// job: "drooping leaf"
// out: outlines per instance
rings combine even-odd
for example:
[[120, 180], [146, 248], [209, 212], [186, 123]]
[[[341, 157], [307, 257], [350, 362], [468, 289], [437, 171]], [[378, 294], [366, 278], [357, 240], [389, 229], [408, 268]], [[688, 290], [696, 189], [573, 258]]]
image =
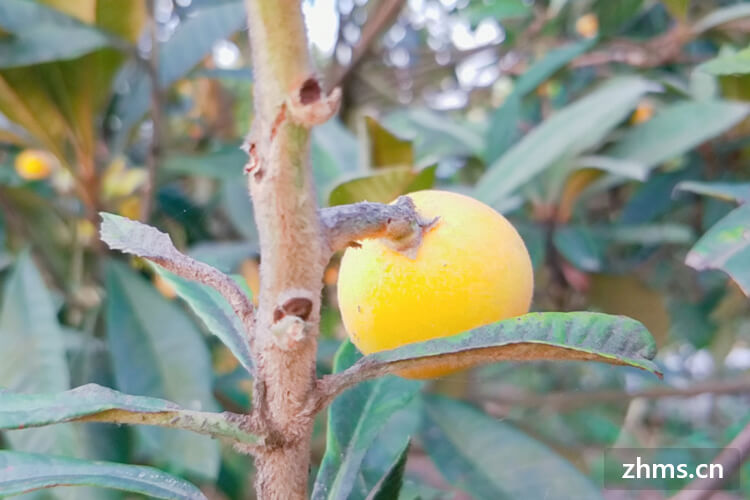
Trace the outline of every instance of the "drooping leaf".
[[642, 95], [654, 87], [650, 82], [636, 77], [623, 77], [613, 81], [554, 114], [525, 136], [500, 158], [492, 164], [476, 186], [474, 195], [479, 199], [489, 204], [498, 204], [531, 179], [562, 158], [575, 156], [600, 143], [611, 130], [631, 112]]
[[688, 101], [673, 105], [663, 110], [650, 120], [633, 128], [623, 135], [613, 147], [608, 150], [607, 154], [613, 157], [640, 163], [647, 167], [652, 167], [681, 154], [724, 132], [742, 120], [750, 111], [750, 107], [740, 103], [724, 101]]
[[95, 486], [126, 491], [160, 499], [179, 500], [207, 500], [202, 492], [195, 486], [181, 479], [151, 467], [102, 462], [95, 462], [47, 455], [6, 451], [0, 450], [0, 496], [16, 495], [41, 489], [62, 486]]
[[732, 54], [721, 55], [700, 65], [699, 69], [716, 76], [735, 75], [742, 75], [750, 73], [750, 47]]
[[635, 367], [660, 375], [659, 371], [652, 361], [656, 353], [654, 340], [646, 328], [639, 322], [626, 317], [587, 312], [552, 313], [531, 313], [476, 328], [456, 335], [410, 344], [391, 350], [368, 355], [359, 362], [357, 368], [363, 370], [370, 370], [386, 368], [390, 371], [397, 371], [404, 368], [424, 370], [446, 366], [465, 367], [486, 363], [502, 361], [559, 360], [588, 360]]
[[71, 422], [84, 419], [96, 421], [98, 416], [103, 421], [149, 425], [160, 425], [191, 430], [190, 431], [224, 437], [250, 443], [259, 443], [259, 438], [242, 429], [240, 425], [226, 419], [220, 414], [193, 411], [184, 409], [172, 402], [155, 398], [128, 395], [96, 384], [88, 384], [65, 392], [28, 394], [6, 391], [0, 392], [0, 429], [6, 430], [19, 429]]
[[[56, 306], [29, 253], [25, 252], [18, 259], [12, 272], [6, 281], [0, 317], [0, 387], [19, 392], [61, 392], [69, 389], [69, 377], [62, 332], [56, 316]], [[16, 431], [4, 434], [7, 442], [14, 450], [47, 453], [74, 454], [77, 448], [74, 428], [67, 427]]]
[[714, 10], [698, 21], [693, 26], [693, 31], [697, 36], [704, 32], [735, 20], [750, 17], [750, 4], [742, 3], [731, 5]]
[[[367, 452], [381, 429], [395, 413], [409, 403], [421, 387], [422, 383], [391, 376], [388, 376], [360, 384], [344, 393], [335, 400], [329, 408], [326, 449], [316, 480], [312, 496], [313, 500], [331, 499], [365, 499], [374, 484], [367, 487], [359, 482], [360, 467]], [[334, 361], [334, 371], [340, 372], [354, 364], [361, 356], [353, 345], [347, 341], [340, 348]]]
[[745, 203], [750, 202], [750, 183], [722, 182], [683, 181], [677, 184], [674, 189], [676, 191], [681, 191], [710, 196], [726, 201], [734, 201], [740, 203]]
[[398, 498], [403, 485], [404, 473], [411, 442], [409, 439], [394, 463], [386, 472], [386, 473], [367, 496], [365, 500], [388, 500]]
[[432, 166], [417, 172], [410, 167], [400, 167], [380, 169], [371, 175], [350, 180], [336, 186], [329, 195], [329, 205], [333, 206], [366, 201], [388, 203], [400, 196], [409, 192], [431, 188], [434, 182], [436, 166]]
[[94, 26], [88, 25], [57, 10], [36, 2], [27, 0], [3, 0], [0, 4], [0, 27], [12, 35], [0, 38], [0, 68], [18, 67], [60, 60], [73, 59], [104, 47], [118, 45], [117, 40], [112, 36], [98, 29]]
[[717, 223], [707, 232], [699, 240], [687, 255], [686, 264], [698, 270], [717, 269], [724, 271], [737, 283], [746, 295], [750, 296], [750, 204], [745, 204], [735, 209]]
[[439, 397], [425, 397], [424, 406], [424, 420], [420, 438], [429, 456], [441, 472], [450, 483], [476, 498], [509, 499], [525, 498], [532, 499], [554, 498], [601, 499], [601, 494], [595, 485], [571, 464], [559, 456], [553, 451], [510, 425], [489, 416], [465, 404]]
[[246, 370], [252, 374], [254, 370], [246, 333], [241, 321], [224, 298], [214, 289], [201, 283], [184, 279], [166, 270], [160, 266], [154, 265], [156, 272], [166, 281], [171, 284], [178, 296], [185, 301], [204, 323], [208, 331], [217, 336], [231, 351]]
[[[107, 271], [107, 340], [112, 357], [115, 380], [119, 389], [130, 394], [156, 397], [170, 400], [194, 410], [211, 411], [216, 407], [211, 390], [211, 366], [208, 351], [197, 328], [175, 304], [162, 297], [154, 288], [122, 264], [112, 262]], [[170, 463], [172, 467], [189, 471], [203, 477], [214, 478], [218, 472], [219, 458], [218, 443], [208, 438], [183, 431], [176, 431], [153, 428], [138, 428], [139, 453]]]
[[414, 153], [411, 141], [400, 138], [387, 129], [371, 116], [366, 116], [365, 121], [369, 150], [369, 166], [372, 168], [395, 167], [411, 167], [414, 163]]

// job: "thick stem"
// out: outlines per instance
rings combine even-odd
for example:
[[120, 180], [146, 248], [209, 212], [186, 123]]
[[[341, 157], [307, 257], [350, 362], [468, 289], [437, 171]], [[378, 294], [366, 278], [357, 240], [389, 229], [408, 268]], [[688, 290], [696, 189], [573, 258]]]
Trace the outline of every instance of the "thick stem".
[[260, 499], [301, 499], [306, 497], [308, 477], [312, 418], [303, 411], [314, 387], [315, 361], [323, 271], [327, 254], [320, 224], [309, 161], [309, 124], [299, 119], [301, 110], [325, 98], [311, 70], [305, 29], [299, 0], [246, 0], [255, 79], [254, 96], [256, 117], [249, 141], [250, 162], [247, 170], [261, 247], [260, 281], [261, 285], [254, 335], [257, 364], [254, 403], [261, 419], [285, 438], [283, 442], [260, 452], [256, 460], [256, 488]]

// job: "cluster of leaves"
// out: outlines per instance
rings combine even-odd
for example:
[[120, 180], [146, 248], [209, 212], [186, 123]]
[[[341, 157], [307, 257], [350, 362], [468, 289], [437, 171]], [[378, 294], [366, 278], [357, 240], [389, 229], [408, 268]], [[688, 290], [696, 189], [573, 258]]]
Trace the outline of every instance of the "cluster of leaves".
[[[243, 49], [243, 2], [194, 0], [157, 26], [167, 35], [158, 45], [158, 69], [152, 74], [141, 34], [149, 31], [145, 1], [3, 0], [0, 4], [0, 237], [4, 287], [0, 312], [0, 388], [0, 428], [11, 429], [76, 421], [65, 425], [4, 432], [0, 439], [0, 496], [66, 483], [122, 489], [162, 498], [204, 498], [209, 490], [233, 499], [251, 496], [251, 461], [216, 440], [187, 431], [213, 423], [211, 434], [233, 441], [252, 439], [211, 412], [221, 409], [243, 414], [249, 410], [252, 366], [238, 319], [217, 292], [135, 259], [129, 265], [104, 253], [94, 234], [99, 209], [137, 218], [146, 190], [151, 122], [144, 121], [157, 86], [164, 102], [167, 154], [158, 158], [156, 201], [150, 221], [168, 231], [177, 246], [257, 290], [257, 236], [242, 176], [245, 154], [237, 148], [248, 125], [251, 72], [244, 68], [219, 70], [203, 60], [217, 41], [233, 37]], [[732, 24], [750, 15], [748, 4], [727, 2], [643, 1], [538, 2], [537, 9], [519, 0], [473, 1], [456, 12], [473, 23], [493, 17], [507, 30], [503, 49], [522, 59], [522, 70], [496, 106], [481, 88], [471, 109], [450, 114], [428, 109], [419, 98], [410, 108], [384, 109], [380, 116], [360, 118], [357, 95], [342, 115], [360, 135], [335, 120], [313, 130], [312, 158], [320, 205], [337, 205], [364, 200], [388, 202], [400, 194], [431, 187], [462, 190], [493, 206], [513, 219], [532, 254], [538, 281], [534, 307], [539, 311], [588, 309], [632, 316], [650, 328], [663, 352], [658, 362], [669, 385], [690, 384], [707, 373], [718, 383], [748, 369], [741, 356], [750, 323], [747, 294], [750, 289], [750, 173], [747, 164], [747, 36]], [[628, 390], [660, 383], [637, 371], [568, 363], [552, 365], [503, 363], [429, 385], [390, 376], [364, 383], [338, 397], [316, 429], [317, 470], [313, 498], [440, 498], [444, 491], [464, 491], [477, 498], [543, 498], [550, 490], [572, 498], [601, 498], [598, 463], [584, 451], [618, 444], [722, 447], [748, 419], [743, 400], [726, 396], [699, 412], [687, 413], [683, 406], [657, 402], [642, 410], [639, 422], [624, 426]], [[629, 329], [614, 330], [609, 319], [590, 328], [582, 315], [563, 341], [554, 337], [563, 319], [546, 315], [553, 327], [534, 323], [535, 341], [573, 346], [655, 371], [642, 344], [628, 345]], [[587, 55], [637, 49], [669, 32], [676, 23], [690, 24], [695, 34], [678, 52], [654, 67], [636, 68], [616, 62], [578, 64]], [[328, 276], [318, 366], [320, 375], [346, 370], [360, 355], [344, 341], [334, 301], [335, 261]], [[509, 395], [559, 392], [580, 387], [621, 391], [623, 400], [552, 412], [503, 403]], [[48, 181], [26, 181], [13, 169], [17, 154], [28, 147], [50, 152], [60, 164]], [[181, 430], [146, 427], [123, 428], [90, 423], [114, 412], [127, 424], [128, 414], [180, 416]], [[39, 497], [121, 498], [117, 491], [61, 488], [32, 494]], [[599, 37], [582, 39], [575, 32], [576, 19], [591, 12], [599, 19]], [[519, 332], [501, 327], [477, 338], [497, 345], [518, 339]], [[351, 77], [344, 94], [356, 94], [359, 80]], [[527, 37], [543, 10], [542, 29]], [[446, 344], [431, 352], [452, 352]]]

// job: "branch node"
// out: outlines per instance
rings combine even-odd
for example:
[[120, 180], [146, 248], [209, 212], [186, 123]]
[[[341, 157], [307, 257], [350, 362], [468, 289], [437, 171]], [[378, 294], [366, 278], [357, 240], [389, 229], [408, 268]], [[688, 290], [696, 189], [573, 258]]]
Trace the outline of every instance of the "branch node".
[[341, 102], [341, 88], [336, 88], [326, 95], [323, 91], [317, 78], [311, 76], [304, 80], [297, 90], [293, 91], [287, 100], [287, 104], [290, 116], [295, 123], [308, 128], [324, 123], [337, 113]]

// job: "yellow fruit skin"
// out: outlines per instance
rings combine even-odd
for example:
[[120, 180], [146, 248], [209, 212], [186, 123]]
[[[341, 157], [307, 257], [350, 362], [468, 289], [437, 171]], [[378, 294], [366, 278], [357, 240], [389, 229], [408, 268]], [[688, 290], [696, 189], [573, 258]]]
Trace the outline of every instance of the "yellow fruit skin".
[[[439, 217], [438, 222], [425, 235], [414, 260], [391, 249], [378, 240], [363, 240], [361, 248], [349, 248], [341, 261], [338, 284], [338, 299], [344, 325], [353, 343], [365, 354], [396, 348], [402, 345], [456, 334], [480, 326], [528, 312], [533, 292], [533, 271], [526, 247], [513, 226], [501, 215], [488, 206], [467, 196], [449, 192], [429, 190], [410, 194], [421, 216], [427, 219]], [[447, 365], [435, 368], [404, 371], [401, 375], [410, 378], [432, 378], [460, 370], [467, 366]]]
[[25, 180], [39, 180], [47, 178], [51, 173], [54, 160], [48, 152], [37, 150], [24, 150], [15, 158], [15, 169], [19, 176]]

